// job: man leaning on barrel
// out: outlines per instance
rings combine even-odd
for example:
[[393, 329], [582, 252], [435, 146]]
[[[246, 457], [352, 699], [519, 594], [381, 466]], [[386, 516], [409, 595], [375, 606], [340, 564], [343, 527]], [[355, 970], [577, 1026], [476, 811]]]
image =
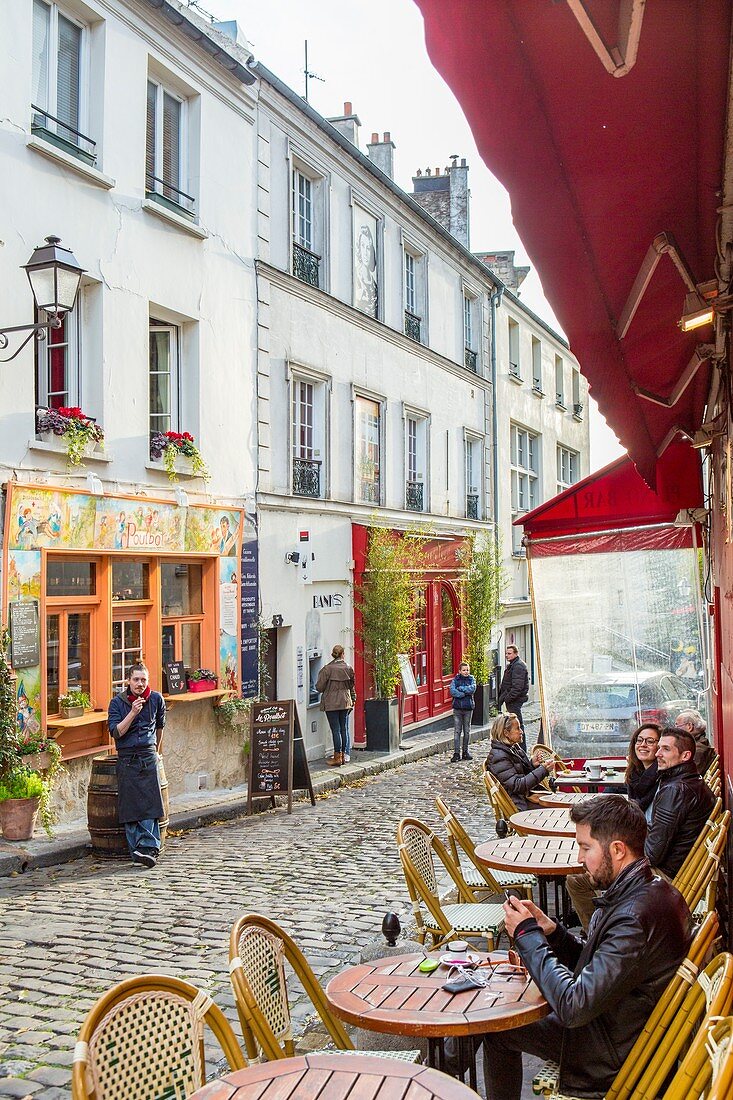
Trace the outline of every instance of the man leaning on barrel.
[[152, 869], [156, 864], [160, 849], [159, 819], [164, 815], [158, 771], [158, 759], [166, 717], [166, 707], [163, 697], [149, 687], [149, 672], [143, 661], [132, 664], [128, 670], [128, 684], [126, 690], [112, 697], [108, 710], [108, 729], [116, 744], [118, 757], [117, 768], [119, 800], [118, 806], [119, 820], [125, 827], [127, 842], [133, 862]]

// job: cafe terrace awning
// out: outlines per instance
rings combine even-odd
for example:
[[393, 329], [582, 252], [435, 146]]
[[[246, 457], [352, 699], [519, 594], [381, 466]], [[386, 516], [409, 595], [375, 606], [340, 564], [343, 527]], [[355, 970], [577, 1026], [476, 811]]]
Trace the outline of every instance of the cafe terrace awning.
[[558, 555], [651, 549], [677, 549], [693, 545], [691, 520], [685, 515], [685, 526], [674, 526], [680, 512], [687, 513], [702, 504], [700, 477], [696, 466], [689, 463], [684, 452], [690, 450], [688, 443], [680, 442], [670, 445], [658, 462], [656, 491], [652, 490], [640, 475], [630, 458], [625, 456], [587, 477], [515, 521], [515, 526], [523, 526], [533, 558]]
[[582, 0], [416, 0], [424, 16], [429, 55], [460, 101], [485, 162], [510, 193], [515, 224], [543, 282], [543, 286], [600, 407], [650, 485], [654, 486], [657, 458], [680, 430], [691, 436], [700, 425], [710, 380], [709, 343], [713, 337], [712, 325], [684, 334], [678, 326], [689, 286], [715, 279], [717, 209], [721, 202], [731, 23], [731, 0]]

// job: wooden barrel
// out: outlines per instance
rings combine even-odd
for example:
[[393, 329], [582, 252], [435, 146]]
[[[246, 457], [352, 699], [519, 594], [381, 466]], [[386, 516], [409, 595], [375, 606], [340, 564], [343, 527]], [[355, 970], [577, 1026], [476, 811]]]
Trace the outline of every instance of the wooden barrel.
[[[109, 858], [127, 858], [129, 854], [124, 825], [119, 822], [118, 811], [117, 755], [94, 757], [87, 798], [87, 817], [93, 852], [99, 856]], [[169, 820], [169, 797], [168, 784], [162, 761], [158, 761], [158, 769], [163, 807], [163, 817], [160, 821], [161, 850], [164, 844]]]

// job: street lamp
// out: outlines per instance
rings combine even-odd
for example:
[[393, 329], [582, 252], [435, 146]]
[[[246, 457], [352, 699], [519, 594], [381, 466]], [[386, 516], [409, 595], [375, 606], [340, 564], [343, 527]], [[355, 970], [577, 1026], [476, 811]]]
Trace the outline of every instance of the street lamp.
[[48, 329], [61, 328], [63, 315], [73, 310], [84, 270], [80, 266], [70, 250], [62, 246], [58, 237], [48, 236], [44, 245], [36, 247], [24, 269], [27, 274], [37, 309], [45, 311], [50, 317], [47, 322], [10, 327], [0, 328], [0, 351], [8, 347], [8, 333], [28, 332], [28, 335], [13, 354], [0, 362], [8, 362], [15, 358], [33, 336], [40, 340], [44, 339]]

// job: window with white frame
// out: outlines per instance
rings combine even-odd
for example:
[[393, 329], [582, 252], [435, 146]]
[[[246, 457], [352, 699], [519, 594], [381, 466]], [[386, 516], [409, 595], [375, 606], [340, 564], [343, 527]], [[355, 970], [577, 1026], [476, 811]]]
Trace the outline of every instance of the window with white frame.
[[381, 402], [357, 395], [355, 402], [356, 440], [355, 454], [356, 462], [356, 494], [358, 502], [377, 505], [381, 503]]
[[508, 327], [509, 365], [509, 375], [516, 380], [521, 380], [520, 359], [519, 330], [519, 324], [509, 317], [507, 321]]
[[294, 376], [291, 385], [292, 407], [292, 482], [294, 495], [318, 498], [325, 495], [325, 418], [326, 384], [321, 380]]
[[578, 452], [562, 446], [558, 444], [557, 451], [557, 492], [559, 493], [568, 488], [577, 482], [579, 478], [579, 465], [580, 457]]
[[421, 512], [428, 509], [427, 490], [427, 418], [417, 413], [408, 412], [405, 417], [405, 470], [406, 474], [405, 493], [405, 509]]
[[96, 160], [96, 144], [82, 132], [86, 124], [88, 69], [88, 28], [57, 3], [44, 0], [33, 0], [32, 129], [34, 134], [50, 140], [70, 152], [92, 163]]
[[[36, 341], [36, 405], [53, 409], [80, 405], [81, 320], [82, 298], [80, 293], [73, 311], [62, 316], [60, 328], [49, 328], [46, 340]], [[37, 311], [37, 322], [46, 323], [50, 316], [43, 311]]]
[[[512, 521], [534, 508], [540, 503], [539, 492], [539, 466], [540, 436], [518, 425], [512, 424], [510, 428], [511, 494], [511, 515]], [[522, 528], [512, 527], [512, 554], [523, 555], [524, 551], [521, 544], [522, 536]]]
[[478, 299], [464, 290], [463, 295], [463, 329], [464, 351], [464, 364], [467, 369], [477, 372], [478, 368], [477, 335], [478, 324], [476, 315], [478, 307]]
[[543, 394], [542, 377], [542, 350], [541, 341], [533, 336], [531, 344], [532, 360], [532, 387], [534, 392], [538, 394]]
[[180, 330], [177, 326], [160, 321], [151, 318], [149, 328], [149, 426], [151, 435], [179, 430], [179, 376]]
[[555, 359], [555, 392], [556, 404], [565, 409], [564, 363], [562, 357], [556, 354]]
[[404, 247], [403, 251], [404, 261], [404, 331], [407, 336], [419, 343], [425, 342], [425, 306], [426, 302], [425, 273], [425, 257], [408, 247]]
[[483, 464], [482, 460], [483, 446], [483, 440], [479, 437], [466, 435], [464, 444], [465, 476], [465, 511], [467, 519], [482, 519], [482, 480]]
[[291, 168], [291, 221], [292, 243], [292, 273], [302, 281], [316, 287], [324, 287], [325, 220], [326, 214], [326, 190], [324, 177], [298, 160]]
[[156, 201], [163, 201], [165, 205], [172, 204], [174, 209], [191, 216], [195, 214], [195, 200], [187, 191], [187, 103], [183, 97], [156, 79], [149, 77], [147, 84], [146, 147], [146, 196]]

